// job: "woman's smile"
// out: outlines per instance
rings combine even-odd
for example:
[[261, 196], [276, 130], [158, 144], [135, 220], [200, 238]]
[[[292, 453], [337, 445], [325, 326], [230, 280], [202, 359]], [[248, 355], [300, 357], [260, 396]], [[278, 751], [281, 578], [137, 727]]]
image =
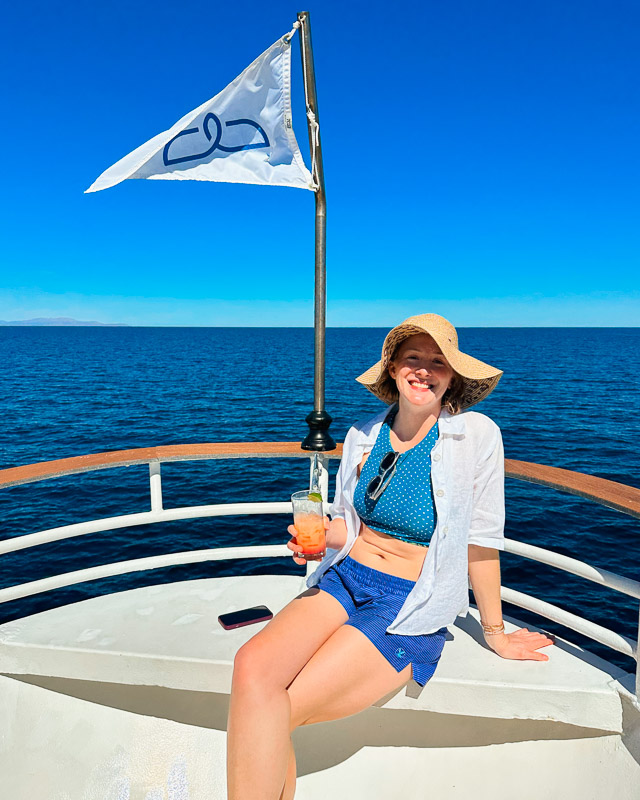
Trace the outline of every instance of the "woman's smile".
[[424, 382], [414, 379], [409, 379], [409, 384], [414, 388], [418, 389], [422, 391], [427, 390], [433, 390], [433, 384], [431, 383]]
[[[407, 377], [405, 379], [409, 386], [417, 395], [433, 397], [438, 394], [437, 389], [438, 387], [436, 382], [429, 380], [424, 380], [413, 377]], [[404, 376], [400, 376], [401, 380]]]
[[406, 397], [410, 402], [431, 403], [435, 401], [440, 402], [450, 383], [453, 371], [433, 339], [424, 333], [409, 337], [401, 346], [389, 367], [390, 375], [395, 379], [399, 394]]

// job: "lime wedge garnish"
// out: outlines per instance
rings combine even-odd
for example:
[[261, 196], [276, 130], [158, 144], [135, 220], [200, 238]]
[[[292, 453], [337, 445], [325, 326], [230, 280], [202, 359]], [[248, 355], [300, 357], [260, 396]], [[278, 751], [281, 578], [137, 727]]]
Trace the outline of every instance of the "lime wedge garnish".
[[322, 497], [320, 493], [316, 492], [310, 492], [308, 495], [308, 499], [311, 501], [320, 502], [322, 501]]

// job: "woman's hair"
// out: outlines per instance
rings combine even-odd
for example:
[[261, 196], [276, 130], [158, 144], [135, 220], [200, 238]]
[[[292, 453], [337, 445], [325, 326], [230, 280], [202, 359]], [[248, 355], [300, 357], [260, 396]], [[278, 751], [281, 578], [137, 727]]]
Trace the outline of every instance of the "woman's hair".
[[[452, 415], [457, 414], [460, 410], [465, 388], [465, 384], [463, 379], [459, 374], [454, 371], [449, 386], [442, 398], [442, 406], [446, 408]], [[398, 398], [398, 392], [396, 382], [390, 375], [387, 367], [384, 371], [384, 376], [381, 382], [381, 386], [384, 393], [391, 402], [397, 402]], [[389, 361], [389, 364], [396, 359], [399, 350], [404, 342], [401, 342], [394, 351]]]
[[442, 400], [442, 404], [452, 415], [457, 414], [460, 410], [465, 388], [465, 384], [463, 379], [459, 374], [454, 371], [448, 388], [444, 394]]

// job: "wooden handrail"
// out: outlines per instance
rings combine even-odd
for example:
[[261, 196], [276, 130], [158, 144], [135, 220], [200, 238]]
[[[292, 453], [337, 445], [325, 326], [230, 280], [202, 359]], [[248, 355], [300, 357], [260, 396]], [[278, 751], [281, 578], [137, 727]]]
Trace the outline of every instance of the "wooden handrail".
[[[226, 443], [214, 443], [162, 446], [115, 451], [79, 456], [0, 470], [0, 488], [18, 485], [67, 475], [118, 467], [123, 467], [158, 462], [259, 457], [266, 458], [298, 457], [307, 459], [312, 453], [301, 449], [301, 442], [228, 442]], [[325, 455], [333, 458], [342, 456], [342, 444]]]
[[[308, 458], [313, 454], [300, 448], [300, 442], [229, 442], [219, 443], [172, 445], [107, 452], [56, 460], [0, 470], [0, 488], [8, 487], [68, 475], [111, 468], [161, 462], [209, 459], [251, 458], [280, 458], [285, 457]], [[505, 458], [505, 473], [507, 477], [531, 482], [585, 498], [640, 519], [640, 489], [598, 477], [555, 467]], [[336, 449], [324, 454], [330, 458], [340, 458], [342, 454], [342, 443]]]
[[540, 464], [509, 459], [505, 459], [505, 475], [509, 477], [541, 485], [585, 498], [640, 519], [640, 489], [617, 482], [587, 474]]

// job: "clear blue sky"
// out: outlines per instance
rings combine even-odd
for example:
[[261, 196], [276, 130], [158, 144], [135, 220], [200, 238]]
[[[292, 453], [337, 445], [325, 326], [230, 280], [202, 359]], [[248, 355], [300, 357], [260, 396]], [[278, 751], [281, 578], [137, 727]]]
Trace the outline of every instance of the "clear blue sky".
[[[54, 315], [144, 325], [313, 325], [313, 193], [297, 189], [194, 182], [130, 181], [95, 195], [82, 192], [108, 166], [218, 92], [291, 26], [297, 10], [311, 11], [328, 200], [328, 325], [392, 325], [412, 313], [435, 310], [460, 325], [636, 325], [640, 324], [639, 153], [640, 6], [636, 0], [544, 0], [534, 3], [482, 0], [389, 2], [213, 3], [113, 0], [109, 3], [23, 2], [4, 7], [0, 45], [3, 85], [1, 226], [3, 230], [0, 320]], [[294, 42], [294, 128], [307, 152], [297, 38]]]

